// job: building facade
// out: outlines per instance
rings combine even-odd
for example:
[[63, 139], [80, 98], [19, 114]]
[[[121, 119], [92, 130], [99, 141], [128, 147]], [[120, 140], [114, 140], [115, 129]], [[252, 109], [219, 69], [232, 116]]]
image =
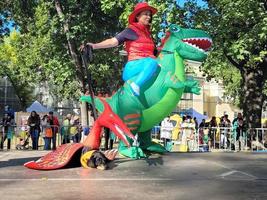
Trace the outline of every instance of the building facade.
[[192, 61], [186, 61], [186, 65], [192, 69], [193, 69], [194, 73], [188, 73], [187, 76], [189, 78], [193, 78], [199, 81], [201, 89], [201, 95], [188, 94], [184, 94], [175, 111], [175, 112], [182, 113], [186, 110], [192, 108], [201, 114], [206, 115], [210, 120], [212, 116], [220, 117], [228, 113], [229, 119], [233, 120], [241, 110], [235, 106], [232, 105], [230, 100], [224, 97], [224, 89], [222, 83], [219, 83], [214, 80], [208, 81], [204, 78], [202, 73], [199, 70], [201, 63]]
[[5, 107], [8, 106], [13, 110], [15, 111], [19, 111], [21, 110], [21, 106], [18, 98], [14, 89], [12, 85], [8, 79], [8, 77], [0, 77], [0, 112], [1, 116], [3, 116], [4, 110]]

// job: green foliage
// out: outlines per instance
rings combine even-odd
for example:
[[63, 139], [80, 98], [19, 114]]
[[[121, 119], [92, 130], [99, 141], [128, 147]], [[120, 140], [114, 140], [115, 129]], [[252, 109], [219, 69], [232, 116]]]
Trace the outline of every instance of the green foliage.
[[[5, 66], [1, 66], [2, 70], [6, 67], [16, 66], [21, 70], [22, 78], [34, 85], [40, 84], [42, 82], [48, 82], [52, 89], [51, 93], [59, 99], [70, 98], [77, 99], [83, 89], [81, 83], [85, 75], [76, 65], [74, 60], [70, 55], [69, 45], [67, 39], [73, 39], [76, 51], [83, 41], [97, 42], [107, 37], [111, 37], [121, 30], [120, 26], [113, 23], [117, 21], [117, 17], [109, 14], [105, 14], [100, 10], [101, 5], [98, 0], [89, 2], [84, 0], [79, 3], [75, 1], [67, 1], [63, 2], [64, 16], [59, 18], [53, 1], [26, 1], [28, 2], [15, 1], [11, 5], [8, 0], [0, 6], [2, 12], [5, 10], [9, 10], [12, 17], [20, 28], [19, 40], [16, 44], [11, 44], [17, 46], [13, 56], [6, 55]], [[109, 90], [105, 92], [111, 92], [118, 83], [123, 59], [118, 56], [118, 49], [101, 52], [95, 52], [94, 61], [91, 65], [93, 80], [96, 80], [96, 90]], [[70, 24], [70, 31], [65, 34], [63, 23], [65, 19]], [[114, 88], [107, 88], [107, 81]], [[25, 12], [21, 9], [27, 7]]]
[[[213, 38], [214, 46], [208, 58], [203, 67], [203, 71], [210, 77], [214, 77], [223, 81], [226, 89], [227, 95], [234, 97], [236, 103], [241, 103], [240, 100], [241, 95], [240, 90], [242, 87], [244, 81], [241, 76], [245, 69], [263, 70], [263, 74], [266, 74], [266, 69], [262, 69], [262, 63], [266, 61], [267, 56], [266, 52], [267, 34], [267, 28], [266, 1], [259, 1], [249, 0], [245, 1], [239, 0], [235, 1], [225, 0], [209, 0], [208, 3], [209, 7], [200, 9], [195, 16], [195, 25], [209, 31]], [[266, 76], [263, 80], [266, 81]]]
[[[90, 42], [98, 42], [113, 36], [122, 30], [127, 26], [128, 17], [134, 6], [139, 1], [129, 1], [123, 0], [109, 1], [105, 0], [77, 1], [72, 0], [60, 1], [63, 13], [59, 18], [54, 1], [33, 1], [35, 0], [23, 1], [15, 0], [11, 3], [9, 0], [4, 0], [0, 7], [2, 13], [8, 11], [16, 23], [19, 27], [20, 35], [17, 49], [15, 53], [17, 61], [16, 65], [21, 69], [25, 78], [30, 79], [31, 84], [38, 84], [47, 80], [53, 89], [51, 92], [60, 99], [73, 97], [75, 99], [83, 89], [82, 85], [86, 84], [84, 78], [84, 72], [71, 55], [69, 40], [74, 44], [76, 51], [83, 41]], [[90, 64], [89, 68], [92, 74], [96, 91], [110, 92], [118, 88], [122, 83], [121, 78], [121, 74], [123, 63], [123, 59], [119, 54], [121, 47], [107, 50], [98, 50], [94, 52], [94, 62]], [[154, 18], [152, 27], [154, 38], [159, 40], [156, 35], [160, 31], [164, 31], [167, 23], [177, 23], [182, 25], [186, 25], [185, 20], [190, 11], [185, 10], [194, 4], [191, 4], [184, 8], [179, 7], [177, 4], [170, 0], [158, 1], [152, 0], [148, 3], [158, 8], [159, 12]], [[69, 25], [69, 29], [66, 33], [65, 22]], [[9, 64], [14, 61], [8, 61]]]
[[20, 62], [20, 58], [18, 57], [18, 53], [20, 50], [20, 41], [21, 39], [19, 33], [15, 32], [11, 32], [10, 36], [8, 37], [4, 37], [3, 42], [0, 46], [0, 64], [1, 62], [0, 69], [0, 74], [3, 78], [3, 76], [7, 76], [9, 80], [12, 84], [20, 101], [22, 106], [25, 107], [29, 104], [26, 104], [31, 101], [33, 97], [32, 92], [34, 88], [33, 83], [32, 85], [33, 80], [32, 77], [33, 79], [32, 73], [30, 69], [26, 68], [19, 67]]

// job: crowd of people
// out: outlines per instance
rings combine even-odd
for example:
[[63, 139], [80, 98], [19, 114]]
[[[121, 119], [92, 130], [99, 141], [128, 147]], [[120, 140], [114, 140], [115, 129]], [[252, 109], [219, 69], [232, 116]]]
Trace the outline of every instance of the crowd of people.
[[[214, 116], [207, 122], [204, 118], [199, 124], [197, 119], [190, 116], [184, 116], [178, 120], [174, 120], [169, 116], [164, 119], [159, 126], [153, 129], [152, 134], [154, 133], [155, 138], [160, 139], [167, 150], [171, 151], [174, 143], [180, 144], [180, 151], [198, 151], [201, 149], [204, 151], [209, 151], [217, 148], [224, 149], [228, 149], [240, 151], [247, 147], [253, 148], [253, 142], [257, 141], [262, 149], [267, 149], [267, 135], [266, 131], [262, 131], [252, 132], [247, 130], [245, 126], [242, 114], [238, 113], [237, 117], [231, 122], [227, 115], [225, 115], [220, 118]], [[71, 114], [67, 114], [60, 124], [58, 119], [52, 111], [40, 117], [38, 113], [33, 110], [28, 118], [26, 126], [17, 128], [15, 132], [25, 133], [24, 135], [20, 133], [20, 143], [17, 149], [22, 149], [27, 145], [31, 146], [34, 151], [40, 149], [39, 141], [43, 141], [42, 144], [44, 150], [55, 150], [57, 145], [64, 144], [72, 142], [77, 143], [81, 141], [83, 135], [86, 137], [89, 133], [89, 128], [82, 128], [79, 117]], [[14, 120], [14, 113], [7, 109], [6, 109], [1, 122], [0, 141], [0, 150], [4, 148], [4, 143], [6, 142], [7, 149], [11, 149], [11, 144], [12, 136], [15, 131], [15, 127], [17, 127]], [[105, 149], [113, 148], [113, 143], [116, 139], [106, 130], [104, 131], [105, 141]], [[267, 123], [265, 123], [265, 128], [267, 128]]]
[[[209, 151], [213, 149], [226, 149], [238, 151], [248, 149], [258, 148], [265, 149], [267, 148], [267, 135], [266, 130], [247, 129], [244, 123], [242, 113], [238, 113], [237, 117], [232, 121], [229, 119], [227, 114], [219, 118], [214, 116], [207, 122], [204, 118], [199, 124], [197, 119], [190, 116], [184, 116], [179, 120], [173, 120], [169, 117], [167, 117], [162, 121], [160, 125], [160, 129], [155, 129], [152, 132], [157, 139], [160, 139], [167, 150], [171, 150], [173, 144], [177, 142], [180, 146], [180, 151]], [[266, 122], [264, 128], [267, 128], [267, 124]]]
[[[34, 151], [40, 149], [40, 146], [43, 146], [42, 150], [55, 150], [58, 145], [72, 142], [77, 143], [81, 141], [82, 131], [88, 134], [90, 128], [82, 129], [79, 116], [70, 114], [67, 114], [61, 125], [58, 118], [51, 110], [48, 114], [41, 113], [44, 115], [40, 116], [36, 111], [32, 111], [29, 116], [25, 125], [19, 126], [16, 125], [14, 119], [14, 115], [13, 115], [5, 111], [1, 124], [0, 124], [2, 128], [0, 132], [0, 150], [3, 150], [5, 142], [7, 141], [7, 149], [10, 150], [11, 148], [11, 142], [13, 135], [15, 135], [20, 138], [19, 144], [15, 145], [17, 149], [23, 149], [31, 147]], [[43, 145], [39, 145], [40, 141]], [[40, 140], [41, 136], [42, 140]]]

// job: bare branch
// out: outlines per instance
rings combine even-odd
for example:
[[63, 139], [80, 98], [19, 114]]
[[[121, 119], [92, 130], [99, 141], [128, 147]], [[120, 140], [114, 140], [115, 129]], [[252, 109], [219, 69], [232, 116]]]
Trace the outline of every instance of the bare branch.
[[229, 54], [228, 56], [228, 54], [225, 49], [223, 50], [224, 54], [231, 64], [237, 68], [238, 70], [243, 71], [243, 65], [242, 65], [234, 60]]
[[64, 20], [64, 15], [62, 6], [60, 2], [60, 0], [55, 0], [55, 5], [58, 16], [62, 19], [63, 23], [64, 32], [66, 35], [67, 40], [68, 44], [68, 49], [72, 58], [74, 61], [76, 68], [77, 76], [83, 89], [85, 90], [85, 86], [84, 77], [83, 78], [84, 71], [82, 67], [82, 61], [79, 53], [77, 49], [77, 46], [74, 40], [67, 36], [70, 35], [70, 27], [68, 22], [65, 18]]

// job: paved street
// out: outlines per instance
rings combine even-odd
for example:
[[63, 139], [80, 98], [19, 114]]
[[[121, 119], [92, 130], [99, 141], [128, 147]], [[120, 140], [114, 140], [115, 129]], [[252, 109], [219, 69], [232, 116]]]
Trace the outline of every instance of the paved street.
[[171, 199], [175, 200], [186, 199], [190, 200], [199, 199], [225, 200], [238, 199], [267, 199], [267, 154], [261, 153], [170, 153], [163, 156], [155, 155], [149, 159], [145, 160], [132, 160], [124, 158], [115, 159], [112, 170], [102, 171], [93, 169], [73, 168], [51, 171], [36, 171], [24, 168], [22, 165], [29, 160], [36, 159], [47, 152], [41, 151], [12, 151], [10, 152], [0, 152], [0, 193], [1, 199], [9, 200], [18, 199], [22, 200], [43, 199], [67, 199], [114, 199], [118, 200], [133, 199]]

